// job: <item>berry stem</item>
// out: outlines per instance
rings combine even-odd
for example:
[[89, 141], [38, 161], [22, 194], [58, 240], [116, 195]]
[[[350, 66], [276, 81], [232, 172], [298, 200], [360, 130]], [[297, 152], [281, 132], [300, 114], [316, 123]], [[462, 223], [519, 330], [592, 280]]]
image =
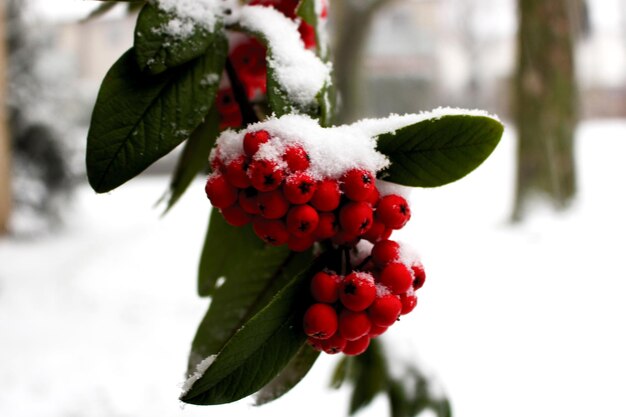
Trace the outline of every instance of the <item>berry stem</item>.
[[236, 101], [240, 109], [242, 116], [244, 126], [258, 122], [259, 120], [248, 98], [243, 85], [236, 72], [229, 57], [226, 60], [225, 67], [233, 92]]
[[344, 269], [344, 275], [346, 275], [352, 272], [352, 268], [350, 260], [350, 250], [347, 246], [343, 248], [344, 262], [345, 260]]
[[370, 255], [369, 255], [355, 268], [358, 270], [360, 270], [371, 260], [372, 256]]

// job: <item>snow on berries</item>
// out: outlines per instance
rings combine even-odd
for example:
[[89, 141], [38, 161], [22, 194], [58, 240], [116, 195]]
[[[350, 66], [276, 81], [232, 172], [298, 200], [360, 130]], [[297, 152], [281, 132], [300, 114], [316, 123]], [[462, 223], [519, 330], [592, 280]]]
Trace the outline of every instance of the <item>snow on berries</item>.
[[[406, 200], [399, 196], [381, 196], [376, 187], [376, 173], [388, 165], [387, 158], [375, 151], [373, 138], [341, 128], [321, 128], [316, 121], [305, 116], [290, 115], [253, 125], [241, 132], [225, 131], [218, 139], [209, 159], [214, 170], [207, 180], [205, 191], [213, 206], [219, 210], [229, 224], [239, 227], [252, 223], [257, 236], [271, 245], [289, 244], [293, 251], [305, 251], [318, 241], [330, 240], [337, 245], [349, 245], [364, 239], [376, 242], [408, 220], [410, 213]], [[385, 208], [384, 215], [379, 219], [377, 206], [388, 197], [394, 197], [391, 208]], [[375, 233], [367, 233], [375, 226]], [[407, 208], [401, 214], [400, 206]]]
[[342, 352], [348, 355], [357, 355], [364, 352], [369, 345], [370, 340], [382, 334], [402, 316], [412, 312], [417, 304], [416, 290], [413, 285], [416, 279], [423, 283], [425, 276], [421, 261], [404, 246], [390, 240], [382, 240], [374, 244], [366, 258], [361, 257], [358, 269], [344, 276], [328, 269], [314, 274], [310, 282], [310, 293], [314, 302], [306, 311], [303, 318], [303, 327], [308, 337], [308, 343], [315, 349], [331, 354]]
[[387, 158], [376, 151], [375, 140], [361, 130], [349, 127], [322, 128], [309, 116], [287, 115], [255, 124], [242, 131], [225, 130], [219, 137], [209, 159], [213, 172], [208, 178], [205, 189], [208, 199], [230, 225], [241, 227], [250, 224], [256, 235], [269, 245], [287, 245], [290, 250], [298, 252], [308, 250], [317, 242], [325, 242], [325, 246], [348, 253], [359, 244], [359, 253], [364, 254], [362, 241], [369, 242], [365, 255], [353, 260], [356, 267], [346, 266], [343, 271], [322, 270], [311, 277], [310, 292], [314, 302], [303, 316], [303, 330], [313, 348], [329, 353], [361, 354], [368, 347], [370, 339], [384, 333], [401, 315], [410, 313], [417, 304], [416, 291], [424, 284], [425, 274], [420, 261], [404, 246], [388, 238], [393, 231], [403, 228], [412, 216], [409, 203], [400, 193], [390, 192], [395, 187], [379, 186], [377, 176], [388, 164]]

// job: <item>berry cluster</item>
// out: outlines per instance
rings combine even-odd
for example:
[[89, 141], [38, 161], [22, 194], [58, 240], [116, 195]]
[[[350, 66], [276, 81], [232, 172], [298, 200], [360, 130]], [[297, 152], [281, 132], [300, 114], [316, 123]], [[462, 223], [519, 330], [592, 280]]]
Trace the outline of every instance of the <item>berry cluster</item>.
[[363, 353], [369, 345], [370, 339], [379, 336], [401, 316], [409, 313], [415, 308], [417, 301], [416, 291], [424, 285], [425, 277], [423, 266], [418, 260], [404, 259], [398, 243], [390, 240], [381, 240], [373, 246], [371, 253], [361, 269], [343, 276], [331, 271], [320, 271], [311, 278], [310, 291], [315, 301], [304, 314], [303, 325], [309, 343], [313, 348], [331, 354], [342, 352], [348, 355], [357, 355]]
[[[228, 57], [241, 84], [246, 93], [248, 100], [254, 101], [265, 94], [267, 90], [266, 81], [267, 74], [266, 57], [266, 47], [256, 39], [247, 35], [232, 38]], [[242, 115], [229, 82], [224, 87], [219, 90], [216, 99], [216, 108], [219, 115], [220, 130], [239, 127], [243, 124]], [[294, 21], [298, 21], [296, 13], [299, 0], [253, 0], [248, 4], [266, 7], [272, 7]], [[315, 28], [303, 20], [299, 20], [298, 31], [306, 49], [315, 49], [316, 45]], [[319, 18], [325, 19], [327, 15], [327, 7], [325, 1]]]
[[243, 139], [243, 154], [225, 162], [221, 159], [219, 146], [214, 152], [211, 161], [214, 172], [207, 180], [205, 191], [213, 206], [219, 209], [227, 222], [234, 226], [243, 226], [251, 222], [256, 235], [271, 245], [287, 244], [292, 251], [305, 251], [316, 242], [329, 239], [336, 245], [353, 246], [362, 238], [374, 243], [388, 238], [393, 230], [402, 228], [410, 218], [410, 209], [406, 199], [396, 194], [381, 196], [377, 188], [374, 173], [361, 169], [350, 169], [339, 178], [315, 178], [308, 172], [312, 162], [305, 148], [299, 144], [288, 145], [278, 160], [263, 158], [260, 148], [276, 150], [272, 142], [274, 138], [265, 129], [246, 133]]

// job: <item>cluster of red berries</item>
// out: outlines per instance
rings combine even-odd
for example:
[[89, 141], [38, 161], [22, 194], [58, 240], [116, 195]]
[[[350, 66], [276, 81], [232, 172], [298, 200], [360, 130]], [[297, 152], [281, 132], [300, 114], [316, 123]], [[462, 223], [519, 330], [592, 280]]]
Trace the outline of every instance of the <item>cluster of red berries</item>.
[[[266, 94], [267, 89], [266, 84], [267, 69], [266, 64], [266, 47], [255, 38], [247, 36], [231, 48], [229, 57], [236, 74], [246, 93], [248, 99], [253, 101], [257, 98]], [[229, 86], [219, 89], [216, 99], [216, 108], [218, 112], [220, 123], [220, 131], [230, 127], [234, 128], [239, 127], [243, 124], [241, 111], [234, 96], [233, 89]], [[292, 20], [297, 20], [296, 11], [300, 0], [253, 0], [248, 4], [274, 8]], [[298, 28], [302, 41], [307, 49], [314, 49], [316, 45], [315, 28], [301, 19]], [[320, 18], [327, 18], [327, 7], [324, 1]]]
[[399, 317], [412, 311], [417, 303], [416, 291], [424, 284], [425, 274], [422, 264], [418, 261], [407, 261], [400, 258], [400, 247], [398, 243], [390, 240], [382, 240], [375, 244], [365, 266], [359, 271], [352, 272], [345, 276], [341, 276], [331, 271], [320, 271], [311, 278], [310, 291], [315, 301], [304, 314], [303, 323], [304, 330], [308, 337], [308, 342], [313, 348], [331, 354], [342, 352], [348, 355], [357, 355], [363, 353], [369, 345], [371, 339], [384, 333]]
[[315, 179], [307, 171], [311, 164], [309, 156], [304, 148], [297, 144], [286, 147], [280, 161], [258, 158], [258, 148], [274, 139], [265, 129], [246, 133], [243, 139], [244, 154], [225, 163], [220, 159], [218, 146], [211, 161], [214, 172], [207, 180], [205, 191], [213, 206], [219, 209], [227, 222], [234, 226], [243, 226], [251, 222], [256, 235], [271, 245], [287, 244], [292, 251], [305, 251], [316, 242], [329, 239], [337, 245], [353, 246], [362, 238], [374, 243], [388, 238], [393, 230], [402, 228], [410, 218], [410, 209], [406, 200], [398, 195], [380, 196], [375, 183], [375, 174], [359, 168], [346, 171], [340, 179], [327, 178]]

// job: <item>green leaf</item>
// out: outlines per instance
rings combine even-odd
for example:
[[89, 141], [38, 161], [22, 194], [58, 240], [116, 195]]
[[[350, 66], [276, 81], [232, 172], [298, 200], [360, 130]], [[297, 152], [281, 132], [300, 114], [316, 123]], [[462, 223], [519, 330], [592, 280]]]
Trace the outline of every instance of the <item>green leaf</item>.
[[308, 281], [312, 272], [321, 268], [325, 261], [324, 257], [294, 277], [273, 297], [269, 303], [242, 326], [237, 331], [220, 350], [211, 366], [204, 373], [181, 398], [183, 402], [202, 405], [221, 404], [238, 400], [256, 392], [272, 380], [289, 362], [305, 343], [306, 337], [301, 327], [303, 308], [307, 305], [303, 300], [308, 299]]
[[288, 96], [281, 87], [275, 76], [274, 71], [271, 65], [269, 65], [270, 53], [268, 49], [267, 60], [268, 58], [267, 73], [267, 97], [269, 106], [276, 117], [280, 117], [289, 113], [293, 113], [296, 108], [295, 104], [291, 103], [288, 98]]
[[172, 36], [167, 30], [167, 26], [173, 19], [173, 14], [165, 11], [147, 2], [142, 9], [138, 17], [134, 38], [134, 44], [137, 61], [141, 70], [147, 69], [154, 74], [158, 74], [170, 68], [176, 67], [202, 55], [214, 42], [214, 36], [221, 36], [221, 34], [215, 35], [195, 23], [191, 33], [187, 36]]
[[495, 119], [484, 116], [460, 115], [446, 115], [438, 118], [428, 119], [402, 128], [394, 132], [382, 134], [378, 138], [377, 149], [389, 157], [392, 165], [379, 176], [384, 180], [408, 186], [421, 187], [437, 187], [458, 180], [477, 168], [492, 152], [498, 143], [503, 132], [503, 125]]
[[376, 396], [380, 394], [387, 395], [391, 408], [391, 417], [414, 417], [419, 415], [425, 410], [432, 410], [437, 417], [451, 417], [451, 409], [448, 399], [443, 395], [434, 394], [437, 390], [432, 388], [433, 381], [429, 379], [413, 364], [393, 354], [394, 368], [404, 367], [404, 372], [401, 376], [391, 375], [385, 350], [382, 346], [379, 338], [372, 340], [367, 351], [359, 356], [345, 357], [338, 363], [333, 376], [331, 386], [338, 389], [346, 379], [352, 386], [352, 390], [350, 402], [350, 415], [354, 414], [371, 403]]
[[164, 198], [168, 200], [165, 212], [169, 211], [184, 193], [197, 174], [208, 166], [208, 157], [211, 150], [219, 133], [219, 116], [213, 106], [205, 119], [194, 131], [186, 142], [178, 161], [170, 183], [168, 192]]
[[279, 398], [288, 392], [303, 379], [312, 367], [319, 356], [320, 353], [306, 344], [300, 348], [297, 354], [293, 356], [291, 360], [287, 365], [275, 378], [255, 394], [255, 405], [259, 406], [266, 404]]
[[289, 257], [291, 253], [285, 245], [276, 247], [267, 245], [258, 238], [250, 225], [239, 228], [235, 228], [227, 224], [222, 215], [216, 210], [212, 210], [209, 225], [200, 260], [198, 279], [198, 292], [200, 296], [209, 296], [214, 294], [218, 279], [223, 277], [232, 282], [239, 282], [253, 276], [262, 282], [273, 276]]
[[180, 143], [200, 124], [213, 104], [219, 80], [214, 74], [220, 74], [223, 68], [227, 51], [226, 38], [216, 36], [214, 47], [210, 52], [185, 65], [155, 76], [149, 76], [141, 72], [135, 61], [132, 48], [123, 55], [108, 72], [101, 86], [92, 116], [87, 142], [87, 173], [90, 184], [96, 192], [108, 192], [137, 175]]
[[352, 415], [361, 409], [370, 404], [377, 394], [385, 391], [388, 380], [387, 365], [381, 348], [378, 340], [374, 339], [370, 342], [369, 348], [361, 355], [354, 357], [353, 371], [354, 375], [354, 388], [350, 403], [349, 413]]
[[201, 296], [212, 295], [212, 302], [198, 329], [192, 344], [188, 367], [191, 372], [199, 362], [210, 355], [219, 352], [231, 336], [248, 320], [268, 303], [271, 298], [291, 279], [309, 265], [312, 259], [311, 251], [297, 254], [290, 252], [286, 246], [275, 247], [264, 244], [254, 233], [250, 226], [235, 228], [227, 224], [221, 215], [217, 210], [212, 210], [209, 227], [200, 263], [198, 289]]
[[343, 384], [346, 380], [348, 375], [348, 369], [350, 365], [351, 356], [343, 356], [337, 364], [331, 378], [331, 382], [330, 386], [335, 389], [339, 389]]

